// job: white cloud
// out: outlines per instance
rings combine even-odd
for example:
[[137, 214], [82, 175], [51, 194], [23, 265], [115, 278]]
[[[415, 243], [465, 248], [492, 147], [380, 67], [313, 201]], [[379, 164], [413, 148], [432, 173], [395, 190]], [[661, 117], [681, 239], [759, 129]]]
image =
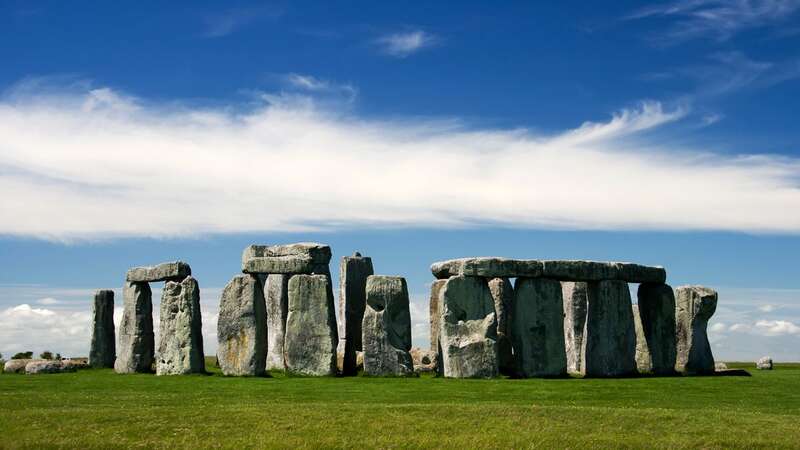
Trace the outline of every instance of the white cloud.
[[650, 139], [647, 132], [682, 118], [686, 109], [668, 109], [652, 101], [618, 112], [607, 122], [586, 122], [578, 128], [550, 135], [521, 130], [465, 128], [456, 121], [370, 120], [315, 106], [313, 100], [269, 97], [270, 102], [251, 110], [176, 107], [130, 98], [110, 90], [89, 89], [81, 92], [7, 95], [0, 103], [0, 207], [0, 234], [59, 240], [124, 236], [190, 236], [205, 233], [322, 230], [356, 226], [422, 226], [455, 227], [491, 224], [537, 228], [715, 230], [797, 233], [800, 229], [799, 159], [764, 155], [732, 155], [671, 145], [664, 138]]
[[335, 83], [309, 75], [290, 73], [284, 77], [287, 84], [293, 88], [318, 94], [339, 94], [344, 95], [347, 100], [351, 102], [354, 100], [358, 92], [356, 88], [350, 84], [343, 84]]
[[261, 19], [279, 17], [282, 12], [276, 9], [261, 7], [254, 8], [235, 8], [205, 16], [205, 27], [204, 36], [210, 38], [217, 38], [226, 36], [247, 26]]
[[754, 330], [759, 333], [768, 336], [791, 335], [795, 335], [800, 334], [800, 327], [791, 322], [782, 320], [760, 320], [755, 323]]
[[727, 328], [725, 324], [723, 323], [714, 323], [713, 325], [709, 326], [709, 330], [710, 332], [719, 333], [725, 332]]
[[61, 303], [60, 301], [52, 297], [47, 297], [37, 300], [37, 304], [44, 305], [55, 305]]
[[37, 354], [45, 350], [49, 350], [60, 353], [65, 356], [72, 355], [85, 355], [89, 352], [83, 349], [88, 348], [90, 333], [89, 325], [91, 317], [90, 312], [64, 312], [43, 308], [33, 308], [27, 304], [23, 304], [0, 311], [0, 341], [3, 354], [9, 356], [14, 353], [30, 350]]
[[437, 42], [437, 38], [431, 34], [421, 30], [416, 30], [407, 32], [397, 33], [387, 35], [380, 38], [376, 41], [382, 48], [384, 52], [395, 57], [404, 58], [418, 51], [431, 46]]
[[775, 306], [767, 304], [768, 305], [763, 305], [758, 308], [760, 311], [765, 312], [771, 312], [775, 310]]

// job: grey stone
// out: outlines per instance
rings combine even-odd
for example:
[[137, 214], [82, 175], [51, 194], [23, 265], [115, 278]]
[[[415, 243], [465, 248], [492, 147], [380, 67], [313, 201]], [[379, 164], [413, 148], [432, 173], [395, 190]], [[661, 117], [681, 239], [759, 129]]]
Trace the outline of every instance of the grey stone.
[[93, 315], [92, 326], [93, 324], [90, 348], [89, 363], [92, 367], [99, 368], [113, 368], [116, 356], [115, 341], [115, 332], [113, 316], [114, 312], [114, 292], [111, 290], [97, 290], [94, 296], [92, 313]]
[[160, 319], [158, 352], [156, 364], [156, 375], [173, 375], [205, 372], [199, 287], [197, 281], [190, 276], [179, 282], [169, 281], [165, 284], [162, 294], [160, 309]]
[[350, 257], [342, 257], [340, 265], [340, 292], [339, 297], [340, 329], [339, 336], [343, 343], [343, 352], [342, 375], [356, 375], [357, 371], [356, 364], [356, 352], [362, 350], [362, 323], [366, 306], [366, 292], [367, 278], [375, 273], [371, 258], [362, 256], [358, 253]]
[[578, 374], [582, 373], [582, 361], [583, 341], [588, 302], [587, 282], [561, 282], [564, 308], [564, 325], [565, 349], [567, 360], [567, 370], [569, 373]]
[[536, 278], [540, 277], [556, 279], [562, 281], [585, 281], [620, 280], [635, 283], [642, 283], [646, 282], [663, 283], [666, 278], [666, 272], [662, 267], [650, 266], [621, 262], [602, 262], [575, 260], [524, 260], [495, 257], [476, 257], [449, 260], [434, 263], [430, 268], [435, 278], [442, 279], [457, 275], [476, 276], [488, 278], [500, 278], [517, 277]]
[[67, 365], [58, 360], [34, 360], [27, 363], [25, 367], [25, 373], [29, 375], [38, 374], [49, 374], [54, 373], [73, 372], [77, 370], [73, 365]]
[[514, 291], [511, 325], [511, 337], [513, 341], [514, 357], [516, 364], [516, 375], [523, 377], [556, 377], [566, 375], [567, 371], [564, 332], [564, 313], [562, 297], [562, 287], [559, 281], [545, 278], [517, 278]]
[[443, 366], [440, 362], [442, 353], [440, 340], [441, 322], [441, 312], [442, 308], [441, 303], [440, 292], [447, 280], [437, 280], [432, 281], [431, 288], [431, 293], [429, 301], [430, 342], [431, 346], [431, 351], [435, 356], [437, 362], [434, 369], [438, 377], [443, 375]]
[[643, 328], [638, 305], [632, 305], [633, 313], [634, 325], [636, 336], [636, 352], [635, 356], [637, 371], [642, 374], [652, 373], [652, 359], [648, 344]]
[[514, 299], [514, 291], [512, 284], [508, 278], [494, 278], [489, 281], [488, 285], [494, 302], [497, 321], [498, 366], [501, 374], [510, 376], [515, 374], [516, 364], [514, 359], [513, 348], [511, 337], [511, 325], [512, 307]]
[[715, 365], [715, 372], [718, 371], [728, 370], [729, 369], [726, 363], [722, 362], [716, 362]]
[[708, 320], [712, 317], [716, 309], [718, 297], [717, 292], [709, 288], [698, 286], [682, 286], [675, 289], [676, 305], [676, 341], [677, 353], [675, 371], [692, 374], [713, 373], [714, 369], [714, 358], [707, 335]]
[[[650, 356], [651, 369], [654, 374], [667, 375], [674, 373], [676, 357], [676, 347], [675, 300], [673, 290], [670, 286], [662, 283], [642, 283], [639, 287], [637, 293], [638, 311], [643, 333]], [[637, 339], [639, 334], [637, 329]]]
[[587, 282], [587, 313], [582, 352], [583, 375], [589, 377], [608, 377], [632, 375], [636, 373], [636, 339], [629, 287], [626, 282], [617, 280]]
[[773, 368], [773, 359], [768, 356], [767, 356], [760, 358], [756, 363], [756, 368], [760, 370], [772, 370]]
[[147, 282], [166, 281], [170, 280], [177, 281], [181, 280], [191, 275], [191, 269], [188, 263], [179, 261], [161, 263], [155, 266], [135, 267], [128, 270], [126, 277], [126, 281], [131, 282]]
[[285, 274], [271, 274], [266, 277], [264, 290], [266, 305], [266, 309], [267, 331], [268, 335], [267, 342], [267, 359], [266, 366], [267, 370], [285, 370], [284, 351], [286, 326], [286, 322], [288, 311], [288, 285], [291, 275]]
[[663, 284], [666, 280], [666, 271], [663, 267], [655, 266], [648, 266], [631, 263], [621, 262], [615, 262], [617, 272], [615, 279], [625, 281], [629, 283], [648, 283]]
[[267, 339], [266, 307], [261, 283], [257, 276], [246, 274], [235, 276], [225, 287], [221, 295], [217, 327], [219, 367], [225, 375], [240, 376], [259, 376], [265, 373], [266, 365]]
[[12, 373], [24, 373], [26, 365], [33, 360], [31, 359], [12, 359], [5, 362], [3, 372], [7, 374]]
[[409, 351], [411, 347], [411, 324], [408, 293], [405, 279], [400, 277], [372, 275], [367, 278], [366, 289], [366, 305], [362, 326], [362, 337], [364, 357], [364, 373], [374, 376], [407, 376], [414, 373], [413, 361]]
[[431, 271], [436, 278], [441, 279], [462, 275], [489, 278], [528, 277], [541, 277], [543, 266], [541, 262], [536, 260], [520, 260], [498, 257], [474, 257], [449, 260], [435, 263], [431, 267]]
[[333, 300], [329, 294], [331, 290], [329, 275], [293, 275], [289, 281], [288, 306], [284, 351], [287, 370], [293, 373], [316, 376], [334, 375], [336, 371], [336, 350], [338, 338]]
[[430, 350], [414, 347], [409, 352], [412, 358], [414, 369], [415, 372], [419, 373], [428, 372], [432, 372], [436, 370], [436, 363], [437, 355]]
[[153, 371], [154, 353], [155, 347], [152, 308], [152, 294], [149, 284], [145, 282], [126, 282], [123, 291], [123, 311], [119, 329], [117, 348], [118, 352], [114, 367], [116, 373], [149, 373]]
[[452, 378], [485, 378], [497, 376], [498, 372], [497, 347], [497, 326], [493, 300], [486, 280], [478, 277], [456, 276], [449, 278], [440, 290], [441, 314], [440, 344], [441, 350], [439, 361], [444, 376]]
[[250, 245], [243, 251], [242, 260], [242, 271], [246, 273], [285, 274], [302, 274], [321, 273], [322, 266], [327, 267], [331, 258], [331, 250], [329, 246], [317, 243], [296, 243], [292, 244], [268, 246], [264, 245]]

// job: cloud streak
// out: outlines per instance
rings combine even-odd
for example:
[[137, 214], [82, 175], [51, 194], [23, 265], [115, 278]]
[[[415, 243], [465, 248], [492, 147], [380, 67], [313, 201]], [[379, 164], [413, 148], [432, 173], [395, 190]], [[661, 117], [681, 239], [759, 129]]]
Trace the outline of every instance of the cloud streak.
[[651, 137], [649, 132], [684, 118], [686, 111], [651, 102], [617, 112], [606, 122], [587, 122], [577, 128], [549, 135], [527, 131], [470, 128], [452, 120], [371, 120], [319, 107], [309, 98], [266, 96], [267, 101], [252, 109], [179, 107], [133, 98], [107, 88], [75, 92], [11, 92], [0, 103], [0, 234], [60, 240], [137, 236], [165, 237], [238, 232], [332, 230], [344, 227], [408, 226], [459, 227], [487, 224], [533, 228], [715, 230], [792, 233], [800, 232], [800, 160], [766, 155], [726, 155], [669, 144]]
[[379, 38], [376, 42], [381, 46], [385, 54], [400, 58], [404, 58], [423, 49], [433, 46], [437, 42], [437, 38], [431, 34], [421, 30], [415, 30], [413, 31], [390, 34]]

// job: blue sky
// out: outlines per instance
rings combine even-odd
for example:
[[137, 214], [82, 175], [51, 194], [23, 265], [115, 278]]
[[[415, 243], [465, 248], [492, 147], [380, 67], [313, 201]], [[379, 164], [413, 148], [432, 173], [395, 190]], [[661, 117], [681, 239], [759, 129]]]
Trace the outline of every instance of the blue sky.
[[206, 340], [211, 342], [219, 291], [238, 270], [240, 252], [247, 244], [313, 240], [331, 244], [337, 258], [357, 250], [374, 258], [378, 272], [407, 276], [412, 297], [415, 345], [426, 345], [428, 265], [438, 259], [474, 255], [625, 260], [666, 266], [671, 284], [705, 284], [720, 290], [720, 308], [711, 327], [718, 358], [753, 359], [765, 354], [800, 361], [800, 283], [794, 261], [800, 247], [800, 129], [800, 1], [691, 1], [650, 4], [633, 2], [536, 4], [473, 2], [389, 5], [372, 2], [134, 3], [0, 2], [0, 301], [0, 353], [10, 353], [22, 346], [74, 353], [87, 352], [89, 296], [94, 288], [120, 287], [126, 267], [175, 259], [189, 261], [201, 284], [207, 319]]

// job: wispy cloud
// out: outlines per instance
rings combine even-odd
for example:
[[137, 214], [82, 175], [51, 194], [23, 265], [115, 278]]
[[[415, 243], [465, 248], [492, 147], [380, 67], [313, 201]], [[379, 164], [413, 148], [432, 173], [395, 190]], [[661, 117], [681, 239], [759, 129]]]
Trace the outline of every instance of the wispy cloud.
[[[522, 130], [467, 128], [454, 121], [372, 120], [331, 109], [320, 109], [309, 97], [301, 102], [277, 96], [253, 109], [180, 107], [140, 99], [118, 102], [127, 97], [110, 90], [98, 97], [90, 91], [11, 97], [0, 101], [0, 190], [0, 234], [60, 240], [122, 236], [194, 236], [205, 233], [317, 230], [369, 226], [414, 226], [459, 227], [490, 223], [518, 227], [586, 229], [704, 229], [792, 233], [800, 232], [800, 160], [789, 157], [720, 154], [669, 143], [663, 133], [655, 140], [648, 133], [682, 118], [686, 110], [649, 102], [617, 112], [606, 122], [587, 122], [575, 129], [549, 135]], [[304, 82], [315, 87], [319, 80]]]
[[300, 90], [310, 92], [316, 94], [340, 94], [345, 96], [348, 101], [354, 101], [359, 91], [351, 84], [347, 83], [336, 83], [309, 75], [304, 75], [295, 73], [291, 73], [284, 76], [284, 81], [291, 87]]
[[281, 11], [274, 8], [258, 7], [256, 8], [235, 8], [224, 11], [206, 15], [204, 19], [205, 26], [204, 37], [215, 38], [226, 36], [247, 26], [261, 19], [275, 18], [281, 15]]
[[400, 58], [404, 58], [423, 49], [430, 47], [438, 42], [437, 37], [427, 32], [420, 30], [409, 31], [385, 35], [377, 39], [376, 42], [382, 49], [384, 53]]
[[668, 45], [696, 38], [711, 38], [717, 41], [727, 41], [737, 34], [749, 30], [787, 22], [800, 8], [800, 0], [680, 0], [640, 9], [629, 15], [627, 19], [642, 19], [658, 17], [672, 19], [667, 30], [660, 35], [659, 43]]

